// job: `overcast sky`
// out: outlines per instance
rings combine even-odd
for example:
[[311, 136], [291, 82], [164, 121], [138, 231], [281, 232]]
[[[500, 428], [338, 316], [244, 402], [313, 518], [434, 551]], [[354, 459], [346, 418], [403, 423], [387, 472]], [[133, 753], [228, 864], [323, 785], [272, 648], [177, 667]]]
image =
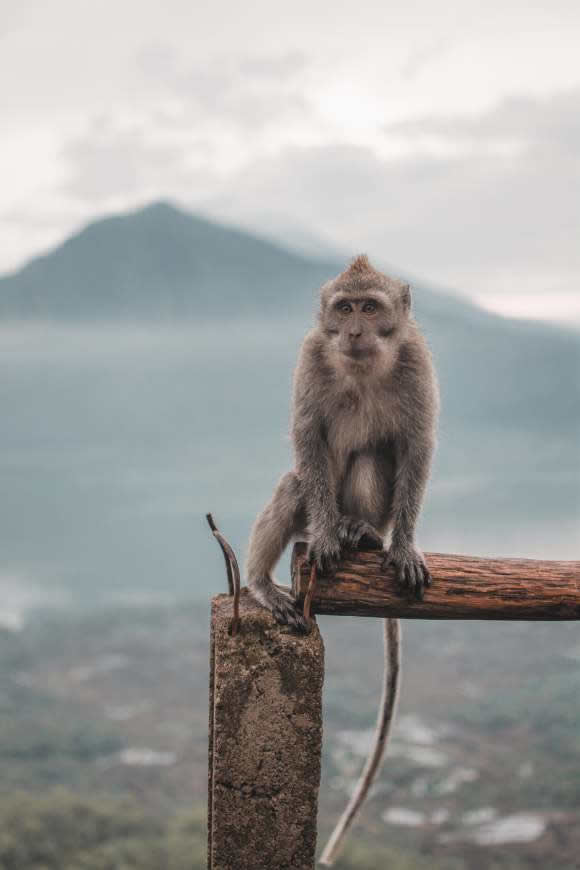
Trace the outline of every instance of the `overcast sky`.
[[353, 2], [197, 2], [193, 0], [50, 0], [0, 0], [0, 270], [6, 271], [57, 242], [92, 217], [165, 197], [198, 211], [268, 233], [286, 234], [291, 242], [331, 244], [349, 254], [363, 249], [400, 270], [470, 295], [499, 312], [580, 321], [580, 4], [575, 0], [532, 0]]

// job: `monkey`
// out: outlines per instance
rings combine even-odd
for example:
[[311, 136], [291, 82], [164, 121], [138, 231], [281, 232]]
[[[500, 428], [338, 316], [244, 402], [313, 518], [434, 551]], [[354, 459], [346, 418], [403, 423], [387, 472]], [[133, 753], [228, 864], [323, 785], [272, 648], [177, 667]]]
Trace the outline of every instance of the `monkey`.
[[[281, 478], [271, 499], [255, 521], [251, 532], [246, 565], [247, 584], [254, 598], [272, 612], [276, 621], [302, 633], [310, 629], [287, 590], [275, 583], [271, 573], [292, 538], [308, 541], [308, 556], [320, 572], [334, 573], [342, 553], [364, 545], [383, 549], [382, 568], [392, 565], [401, 592], [421, 600], [432, 579], [422, 553], [415, 544], [415, 533], [434, 454], [439, 406], [439, 389], [430, 351], [411, 312], [411, 292], [409, 284], [379, 272], [362, 253], [341, 273], [321, 286], [317, 322], [303, 340], [293, 382], [291, 429], [296, 467]], [[374, 744], [354, 794], [321, 857], [321, 863], [330, 866], [380, 767], [396, 710], [400, 679], [400, 625], [397, 619], [384, 620], [385, 666], [382, 697]]]

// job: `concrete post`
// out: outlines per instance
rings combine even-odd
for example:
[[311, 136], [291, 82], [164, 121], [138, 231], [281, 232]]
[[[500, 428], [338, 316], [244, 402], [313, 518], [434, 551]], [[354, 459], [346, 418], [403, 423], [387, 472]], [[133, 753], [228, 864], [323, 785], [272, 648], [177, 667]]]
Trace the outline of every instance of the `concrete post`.
[[317, 808], [321, 758], [322, 720], [321, 706], [324, 660], [324, 646], [317, 627], [306, 637], [295, 635], [275, 624], [270, 614], [253, 602], [246, 590], [242, 590], [240, 605], [241, 626], [236, 637], [230, 637], [229, 630], [232, 614], [232, 598], [225, 594], [212, 600], [210, 671], [209, 806], [208, 870], [313, 870], [315, 861]]

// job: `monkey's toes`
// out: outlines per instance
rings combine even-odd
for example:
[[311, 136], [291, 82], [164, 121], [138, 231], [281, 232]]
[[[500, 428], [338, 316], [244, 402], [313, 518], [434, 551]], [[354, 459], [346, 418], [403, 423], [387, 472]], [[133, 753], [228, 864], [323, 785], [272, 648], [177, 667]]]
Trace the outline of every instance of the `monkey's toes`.
[[289, 599], [286, 601], [281, 601], [274, 606], [272, 610], [274, 618], [279, 625], [287, 625], [291, 628], [299, 633], [306, 634], [310, 632], [310, 626], [294, 602]]

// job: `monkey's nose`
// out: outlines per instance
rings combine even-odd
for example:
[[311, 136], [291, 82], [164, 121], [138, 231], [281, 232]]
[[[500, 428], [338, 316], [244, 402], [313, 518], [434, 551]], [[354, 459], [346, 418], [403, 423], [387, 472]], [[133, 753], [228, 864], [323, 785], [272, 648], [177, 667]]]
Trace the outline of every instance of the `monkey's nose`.
[[351, 330], [349, 333], [351, 339], [359, 339], [362, 334], [362, 330]]

